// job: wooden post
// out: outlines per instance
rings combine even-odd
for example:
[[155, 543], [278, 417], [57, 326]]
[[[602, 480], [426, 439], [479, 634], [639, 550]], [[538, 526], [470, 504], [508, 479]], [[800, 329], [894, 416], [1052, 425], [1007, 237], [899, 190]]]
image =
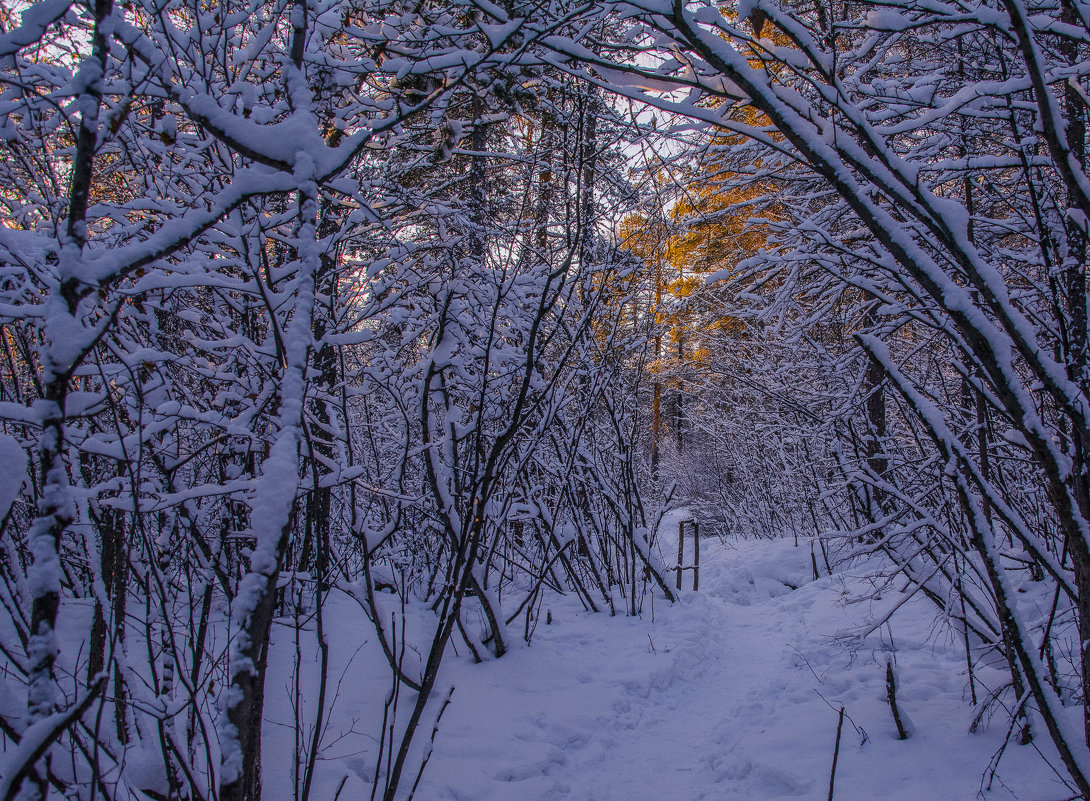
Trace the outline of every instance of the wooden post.
[[682, 583], [683, 562], [684, 542], [684, 520], [679, 521], [679, 534], [678, 553], [676, 577], [676, 589], [680, 591]]
[[694, 572], [693, 590], [697, 591], [699, 587], [700, 546], [699, 545], [699, 529], [697, 521], [691, 520], [693, 544], [694, 548], [694, 564], [693, 568]]
[[[682, 583], [683, 570], [690, 569], [694, 570], [693, 591], [699, 590], [699, 563], [700, 559], [699, 540], [699, 529], [697, 521], [693, 519], [679, 521], [678, 549], [676, 587], [680, 592]], [[691, 525], [691, 535], [693, 540], [694, 564], [690, 566], [683, 566], [684, 552], [684, 534], [686, 522]]]

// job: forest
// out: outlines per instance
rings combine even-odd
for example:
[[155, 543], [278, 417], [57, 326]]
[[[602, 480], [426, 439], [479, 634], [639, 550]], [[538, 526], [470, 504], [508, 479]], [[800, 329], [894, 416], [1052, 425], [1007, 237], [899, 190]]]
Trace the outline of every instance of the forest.
[[[881, 707], [901, 740], [921, 742], [898, 712], [897, 685], [912, 687], [889, 621], [918, 616], [921, 647], [957, 654], [934, 673], [953, 698], [948, 716], [958, 738], [986, 727], [1001, 758], [1042, 765], [1024, 799], [1090, 799], [1090, 321], [1088, 317], [1090, 2], [1062, 0], [0, 0], [0, 781], [0, 800], [234, 801], [636, 799], [582, 788], [463, 792], [450, 748], [488, 729], [489, 697], [472, 676], [546, 676], [562, 625], [590, 626], [558, 665], [641, 621], [685, 621], [739, 588], [742, 557], [801, 565], [801, 578], [779, 578], [774, 625], [787, 627], [791, 598], [864, 575], [853, 602], [887, 605], [875, 619], [847, 608], [860, 642], [881, 637]], [[747, 799], [833, 796], [838, 754], [848, 771], [852, 705], [836, 702], [813, 787], [748, 790]], [[645, 801], [711, 799], [681, 782]], [[638, 631], [640, 659], [666, 655], [652, 635]], [[685, 655], [695, 676], [719, 658]], [[800, 650], [800, 675], [825, 680]], [[704, 548], [704, 575], [684, 551]], [[602, 660], [602, 684], [623, 662]]]

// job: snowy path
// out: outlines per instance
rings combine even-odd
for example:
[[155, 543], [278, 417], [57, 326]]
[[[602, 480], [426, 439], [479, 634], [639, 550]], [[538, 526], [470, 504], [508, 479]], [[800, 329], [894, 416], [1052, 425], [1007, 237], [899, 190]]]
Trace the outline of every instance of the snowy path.
[[[894, 589], [870, 602], [852, 602], [868, 586], [846, 574], [812, 579], [809, 548], [780, 541], [705, 546], [702, 591], [672, 606], [659, 602], [637, 619], [588, 614], [571, 607], [553, 608], [553, 624], [540, 626], [531, 645], [483, 666], [453, 659], [446, 678], [457, 686], [417, 798], [426, 801], [761, 801], [826, 798], [838, 709], [842, 703], [851, 719], [845, 725], [834, 797], [839, 800], [967, 801], [977, 797], [988, 761], [1001, 745], [1005, 729], [999, 718], [980, 735], [966, 734], [970, 717], [962, 652], [955, 637], [935, 632], [934, 608], [914, 597], [894, 616], [892, 632], [884, 628], [862, 641], [844, 635], [890, 608], [903, 597]], [[1011, 745], [985, 798], [1049, 801], [1070, 796], [1034, 748]], [[895, 657], [901, 706], [916, 726], [908, 741], [898, 741], [885, 696], [885, 664]], [[984, 681], [996, 683], [1002, 673], [982, 668]], [[1046, 736], [1036, 743], [1047, 754]]]

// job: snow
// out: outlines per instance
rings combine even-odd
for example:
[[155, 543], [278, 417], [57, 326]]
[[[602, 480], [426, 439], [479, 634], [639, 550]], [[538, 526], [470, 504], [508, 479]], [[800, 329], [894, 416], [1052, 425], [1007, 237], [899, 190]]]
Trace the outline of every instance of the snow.
[[[895, 583], [884, 585], [875, 578], [878, 561], [847, 563], [828, 573], [818, 550], [821, 577], [814, 579], [809, 540], [723, 541], [708, 539], [701, 545], [701, 593], [685, 592], [677, 604], [646, 600], [641, 618], [585, 613], [573, 597], [547, 596], [531, 646], [516, 647], [504, 658], [474, 665], [462, 647], [445, 662], [414, 748], [423, 757], [434, 716], [452, 685], [452, 701], [440, 723], [430, 759], [415, 797], [432, 801], [736, 801], [826, 798], [839, 709], [846, 713], [833, 794], [837, 800], [969, 801], [976, 798], [1057, 800], [1071, 796], [1044, 760], [1060, 765], [1042, 729], [1032, 746], [1008, 745], [989, 791], [987, 771], [1008, 730], [1003, 712], [988, 717], [974, 735], [961, 633], [942, 622], [921, 592], [906, 598]], [[343, 798], [369, 794], [381, 707], [388, 683], [374, 642], [351, 625], [352, 614], [328, 613], [338, 691], [326, 739], [334, 743], [315, 783], [316, 797], [331, 797], [344, 780]], [[285, 748], [283, 760], [267, 751], [265, 787], [284, 789], [273, 798], [290, 798], [290, 744], [283, 725], [291, 715], [281, 691], [277, 724], [266, 727], [266, 749]], [[912, 734], [901, 742], [886, 698], [886, 666], [891, 662], [897, 678], [896, 700]], [[979, 696], [1005, 684], [1003, 664], [974, 665]], [[677, 512], [665, 520], [661, 554], [676, 553]], [[269, 689], [288, 687], [287, 675], [270, 676]], [[303, 662], [304, 699], [314, 676]], [[871, 625], [896, 608], [887, 624]]]
[[21, 26], [0, 36], [0, 58], [8, 57], [23, 47], [36, 43], [52, 23], [63, 17], [71, 4], [70, 0], [39, 0], [23, 10], [20, 17]]
[[18, 495], [27, 476], [27, 457], [26, 452], [16, 439], [6, 434], [0, 434], [0, 464], [3, 468], [0, 472], [0, 520], [6, 517]]

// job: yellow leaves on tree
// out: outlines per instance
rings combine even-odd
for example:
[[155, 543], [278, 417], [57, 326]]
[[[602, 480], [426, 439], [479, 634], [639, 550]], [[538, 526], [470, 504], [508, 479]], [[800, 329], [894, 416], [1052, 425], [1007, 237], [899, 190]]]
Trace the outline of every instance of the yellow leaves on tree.
[[[702, 360], [709, 336], [740, 335], [743, 325], [732, 313], [731, 294], [724, 281], [734, 275], [743, 261], [768, 248], [768, 222], [778, 217], [774, 184], [766, 179], [751, 179], [740, 171], [724, 165], [731, 146], [738, 142], [733, 137], [717, 136], [709, 145], [708, 156], [678, 181], [682, 186], [681, 195], [661, 219], [652, 221], [645, 215], [632, 215], [622, 223], [621, 234], [625, 247], [644, 262], [650, 305], [667, 342], [673, 344], [687, 338], [686, 360]], [[735, 111], [753, 118], [746, 122], [759, 124], [754, 111], [747, 108]]]

